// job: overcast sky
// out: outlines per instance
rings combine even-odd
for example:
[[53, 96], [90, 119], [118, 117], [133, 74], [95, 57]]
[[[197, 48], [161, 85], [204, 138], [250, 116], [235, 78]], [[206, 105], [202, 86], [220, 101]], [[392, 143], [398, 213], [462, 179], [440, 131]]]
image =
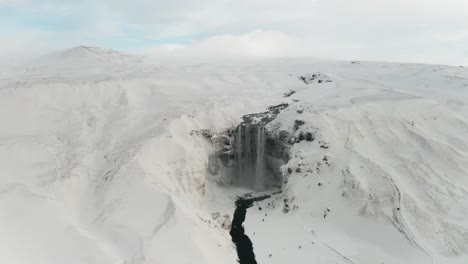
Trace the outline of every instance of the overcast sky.
[[0, 57], [29, 56], [80, 45], [96, 46], [137, 53], [150, 53], [160, 56], [309, 56], [344, 59], [381, 60], [468, 65], [468, 0], [0, 0]]

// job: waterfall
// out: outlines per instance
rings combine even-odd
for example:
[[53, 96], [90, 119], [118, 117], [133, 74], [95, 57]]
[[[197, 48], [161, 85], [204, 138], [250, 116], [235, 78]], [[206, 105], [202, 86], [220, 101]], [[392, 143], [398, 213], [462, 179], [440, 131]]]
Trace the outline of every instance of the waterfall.
[[265, 129], [263, 125], [262, 124], [258, 124], [257, 129], [257, 133], [256, 150], [257, 152], [255, 168], [256, 168], [255, 179], [255, 188], [258, 189], [262, 189], [265, 187], [264, 174], [264, 165], [265, 167], [264, 158], [264, 151], [265, 138], [264, 133], [265, 135]]
[[242, 186], [253, 190], [262, 191], [272, 187], [281, 186], [281, 174], [280, 167], [289, 161], [287, 140], [285, 141], [289, 134], [284, 130], [285, 134], [268, 133], [267, 125], [284, 109], [289, 105], [281, 104], [275, 106], [269, 107], [267, 112], [244, 115], [239, 125], [234, 129], [229, 129], [220, 135], [211, 139], [217, 149], [210, 159], [209, 169], [211, 173], [219, 178], [220, 182], [227, 183], [237, 186]]
[[236, 173], [236, 175], [234, 175], [234, 178], [235, 182], [240, 182], [243, 174], [243, 170], [242, 145], [242, 136], [243, 138], [242, 131], [242, 125], [239, 125], [237, 130], [237, 134], [235, 138], [236, 143], [234, 146], [235, 151], [236, 155], [236, 159], [238, 166]]
[[251, 127], [248, 123], [244, 126], [245, 130], [245, 133], [243, 133], [245, 138], [243, 141], [243, 145], [242, 148], [245, 154], [244, 162], [247, 164], [247, 168], [244, 167], [244, 173], [246, 173], [246, 176], [250, 176], [250, 171], [252, 164], [252, 154], [251, 156], [252, 150], [252, 144], [251, 139], [252, 141], [251, 132]]
[[260, 123], [255, 124], [247, 123], [243, 123], [238, 126], [234, 142], [235, 156], [237, 167], [235, 170], [235, 174], [234, 179], [235, 183], [249, 187], [257, 190], [261, 190], [265, 188], [265, 161], [264, 157], [265, 147], [265, 129], [264, 124]]

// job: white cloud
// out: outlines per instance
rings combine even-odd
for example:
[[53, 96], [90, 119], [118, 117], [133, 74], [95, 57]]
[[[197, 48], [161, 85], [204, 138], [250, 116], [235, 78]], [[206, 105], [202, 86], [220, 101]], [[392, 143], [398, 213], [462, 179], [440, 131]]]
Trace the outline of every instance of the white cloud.
[[[0, 0], [0, 6], [7, 4], [21, 9], [52, 16], [70, 17], [79, 22], [80, 32], [63, 33], [61, 44], [74, 43], [85, 36], [91, 36], [95, 39], [118, 35], [125, 39], [125, 28], [137, 28], [142, 35], [129, 37], [144, 38], [156, 43], [165, 42], [169, 39], [188, 38], [192, 35], [190, 44], [172, 41], [171, 45], [153, 47], [153, 53], [176, 54], [171, 49], [178, 47], [178, 55], [218, 56], [222, 55], [237, 56], [251, 55], [260, 56], [271, 56], [304, 54], [324, 57], [407, 61], [416, 60], [426, 62], [456, 64], [468, 64], [466, 51], [468, 26], [468, 1], [464, 0], [274, 0], [172, 0], [99, 0]], [[108, 48], [119, 48], [119, 43], [108, 42], [115, 45]], [[73, 41], [66, 41], [74, 33]], [[255, 32], [259, 27], [267, 30]], [[46, 34], [43, 39], [48, 40]]]
[[196, 41], [190, 44], [185, 45], [177, 44], [170, 44], [155, 46], [150, 50], [151, 54], [156, 57], [164, 58], [168, 57], [173, 58], [178, 58], [189, 57], [193, 58], [220, 57], [269, 57], [292, 56], [299, 56], [304, 54], [300, 52], [304, 50], [299, 41], [283, 33], [274, 31], [264, 31], [258, 30], [247, 34], [239, 35], [222, 35], [211, 37]]
[[468, 65], [468, 53], [463, 45], [468, 42], [468, 32], [461, 34], [422, 35], [417, 38], [409, 40], [384, 43], [375, 46], [343, 41], [334, 42], [318, 41], [316, 37], [308, 37], [298, 38], [281, 32], [257, 30], [247, 34], [213, 36], [198, 40], [188, 44], [167, 44], [154, 46], [146, 52], [158, 60], [180, 60], [184, 59], [207, 60], [219, 58], [247, 58], [264, 57], [268, 58], [289, 57], [313, 57], [358, 60], [373, 60], [403, 62], [415, 62], [439, 64], [462, 65]]

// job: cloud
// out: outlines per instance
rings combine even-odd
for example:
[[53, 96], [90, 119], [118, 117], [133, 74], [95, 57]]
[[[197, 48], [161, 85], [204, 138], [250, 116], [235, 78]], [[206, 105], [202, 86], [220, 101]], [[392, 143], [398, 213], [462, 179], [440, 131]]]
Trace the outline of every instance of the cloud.
[[[395, 0], [391, 1], [379, 0], [238, 0], [172, 0], [99, 0], [0, 0], [0, 10], [8, 8], [29, 18], [0, 18], [0, 23], [7, 24], [10, 31], [21, 33], [15, 41], [22, 50], [33, 38], [40, 43], [54, 41], [53, 47], [60, 46], [64, 48], [76, 44], [97, 45], [127, 51], [137, 51], [152, 48], [154, 53], [168, 52], [174, 54], [173, 49], [177, 46], [179, 54], [203, 54], [211, 56], [228, 55], [232, 56], [243, 55], [268, 56], [308, 54], [322, 57], [405, 61], [412, 60], [437, 63], [468, 64], [466, 52], [468, 25], [468, 0]], [[72, 25], [67, 32], [63, 32], [63, 25]], [[6, 35], [6, 29], [0, 26], [0, 35]], [[31, 32], [45, 32], [42, 36], [35, 33], [27, 36]], [[443, 49], [449, 54], [443, 59]], [[0, 45], [0, 55], [5, 52]], [[29, 23], [15, 23], [23, 20]], [[16, 21], [8, 23], [7, 19]], [[260, 28], [265, 31], [254, 31]]]
[[449, 33], [437, 35], [429, 34], [423, 34], [416, 38], [402, 42], [387, 42], [376, 45], [368, 45], [343, 41], [329, 42], [318, 41], [316, 37], [306, 37], [298, 38], [282, 32], [257, 30], [246, 34], [213, 36], [204, 38], [185, 44], [177, 44], [179, 43], [156, 45], [145, 52], [157, 60], [166, 61], [189, 59], [202, 60], [209, 60], [221, 58], [270, 58], [293, 57], [311, 57], [356, 60], [372, 60], [402, 62], [414, 62], [440, 64], [461, 65], [468, 65], [468, 53], [464, 47], [464, 43], [468, 43], [468, 34], [455, 34]]
[[305, 54], [300, 52], [305, 50], [301, 45], [300, 41], [293, 38], [283, 33], [275, 31], [267, 31], [257, 30], [250, 33], [239, 35], [222, 35], [210, 37], [193, 42], [189, 44], [167, 44], [154, 46], [150, 50], [150, 54], [156, 57], [163, 58], [185, 58], [183, 57], [198, 58], [229, 57], [271, 57], [294, 56], [300, 56]]

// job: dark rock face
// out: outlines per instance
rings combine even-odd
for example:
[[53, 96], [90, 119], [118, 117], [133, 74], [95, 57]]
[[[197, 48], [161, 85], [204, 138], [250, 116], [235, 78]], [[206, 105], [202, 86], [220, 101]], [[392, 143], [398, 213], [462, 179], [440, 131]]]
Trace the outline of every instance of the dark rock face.
[[300, 76], [299, 79], [306, 84], [319, 83], [317, 84], [325, 83], [333, 82], [332, 81], [329, 77], [322, 73], [318, 72], [310, 75]]
[[315, 137], [311, 132], [306, 132], [305, 137], [306, 140], [308, 141], [312, 141], [316, 138]]
[[278, 105], [270, 107], [266, 112], [251, 114], [243, 116], [243, 120], [235, 129], [229, 130], [221, 134], [213, 136], [211, 140], [217, 151], [211, 158], [209, 171], [213, 174], [220, 173], [227, 177], [228, 183], [249, 188], [256, 190], [263, 190], [274, 186], [281, 185], [281, 181], [280, 166], [284, 164], [289, 158], [287, 146], [282, 138], [288, 139], [289, 134], [284, 135], [280, 133], [280, 137], [276, 138], [266, 129], [266, 125], [274, 119], [280, 112], [288, 106], [287, 104]]
[[293, 90], [289, 90], [291, 91], [284, 93], [284, 97], [289, 97], [296, 93], [297, 92]]
[[302, 120], [300, 120], [296, 119], [294, 123], [294, 129], [297, 130], [298, 130], [300, 126], [304, 125], [306, 123]]

